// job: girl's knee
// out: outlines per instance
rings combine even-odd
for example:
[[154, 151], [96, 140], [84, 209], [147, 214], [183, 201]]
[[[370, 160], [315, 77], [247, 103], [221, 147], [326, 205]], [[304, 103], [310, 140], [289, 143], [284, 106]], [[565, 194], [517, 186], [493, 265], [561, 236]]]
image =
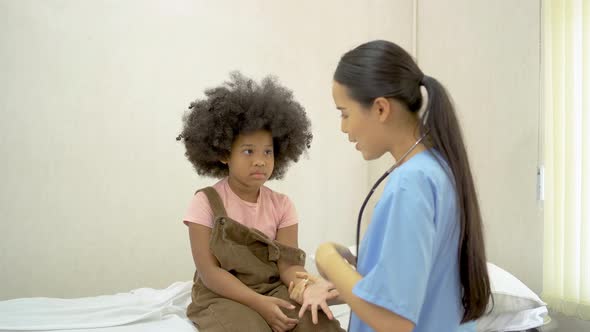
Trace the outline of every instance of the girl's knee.
[[270, 328], [262, 316], [261, 316], [254, 310], [242, 304], [228, 300], [210, 305], [207, 309], [202, 311], [194, 320], [200, 332], [237, 332], [250, 331], [271, 332]]

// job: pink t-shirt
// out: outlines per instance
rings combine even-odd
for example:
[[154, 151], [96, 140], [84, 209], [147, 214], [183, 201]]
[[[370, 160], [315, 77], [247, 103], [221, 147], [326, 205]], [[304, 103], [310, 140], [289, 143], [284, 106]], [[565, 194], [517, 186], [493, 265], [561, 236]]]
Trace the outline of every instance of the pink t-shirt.
[[[264, 186], [261, 187], [257, 202], [255, 203], [244, 201], [230, 189], [227, 177], [212, 186], [220, 196], [227, 213], [230, 218], [248, 227], [257, 229], [265, 234], [274, 240], [278, 229], [294, 225], [298, 223], [296, 211], [290, 199], [285, 195], [275, 192]], [[185, 216], [183, 220], [185, 224], [191, 222], [203, 225], [212, 228], [214, 219], [213, 212], [206, 196], [202, 191], [193, 196], [190, 202]]]

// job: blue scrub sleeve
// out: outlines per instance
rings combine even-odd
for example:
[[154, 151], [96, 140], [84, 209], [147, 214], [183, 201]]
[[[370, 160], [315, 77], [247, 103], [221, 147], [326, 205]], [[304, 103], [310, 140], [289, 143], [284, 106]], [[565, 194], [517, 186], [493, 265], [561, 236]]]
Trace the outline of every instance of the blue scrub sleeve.
[[373, 217], [373, 222], [378, 222], [378, 231], [384, 233], [384, 240], [379, 248], [371, 248], [371, 239], [367, 238], [364, 242], [368, 247], [367, 255], [377, 255], [377, 262], [371, 270], [366, 273], [362, 280], [357, 283], [353, 289], [354, 294], [366, 301], [385, 308], [411, 321], [416, 324], [423, 304], [434, 256], [433, 252], [435, 232], [435, 197], [434, 188], [425, 175], [420, 172], [413, 172], [400, 179], [396, 188], [388, 191], [381, 199]]

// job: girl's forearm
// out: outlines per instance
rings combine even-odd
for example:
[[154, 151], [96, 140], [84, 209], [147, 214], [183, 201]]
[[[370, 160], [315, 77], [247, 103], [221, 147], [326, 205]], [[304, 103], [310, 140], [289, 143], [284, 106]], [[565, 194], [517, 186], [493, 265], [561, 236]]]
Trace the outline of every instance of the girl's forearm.
[[298, 278], [296, 276], [297, 271], [298, 272], [306, 272], [304, 266], [298, 265], [290, 265], [286, 263], [279, 262], [279, 269], [281, 281], [282, 281], [288, 288], [291, 281], [295, 284], [296, 284], [302, 280]]

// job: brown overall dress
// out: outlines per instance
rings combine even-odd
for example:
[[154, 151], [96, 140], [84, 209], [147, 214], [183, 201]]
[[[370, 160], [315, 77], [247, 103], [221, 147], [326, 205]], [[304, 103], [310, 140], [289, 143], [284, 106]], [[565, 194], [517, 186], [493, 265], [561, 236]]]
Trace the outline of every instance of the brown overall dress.
[[[277, 262], [280, 258], [291, 264], [304, 266], [305, 260], [305, 253], [300, 249], [286, 246], [270, 239], [263, 233], [255, 229], [249, 228], [233, 220], [228, 217], [220, 197], [214, 188], [209, 187], [199, 190], [206, 194], [214, 215], [214, 226], [212, 230], [210, 242], [210, 250], [219, 262], [221, 267], [231, 273], [244, 284], [257, 293], [282, 299], [294, 304], [297, 309], [289, 310], [281, 308], [288, 317], [296, 319], [300, 308], [299, 304], [289, 299], [288, 288], [281, 282]], [[245, 305], [223, 297], [206, 288], [196, 270], [192, 292], [192, 303], [188, 306], [187, 315], [196, 325], [200, 332], [271, 332], [271, 329], [263, 318], [256, 311]], [[291, 331], [343, 331], [336, 319], [330, 321], [323, 312], [318, 312], [318, 324], [314, 325], [311, 319], [311, 312], [307, 311], [303, 318], [299, 319], [299, 324]]]

